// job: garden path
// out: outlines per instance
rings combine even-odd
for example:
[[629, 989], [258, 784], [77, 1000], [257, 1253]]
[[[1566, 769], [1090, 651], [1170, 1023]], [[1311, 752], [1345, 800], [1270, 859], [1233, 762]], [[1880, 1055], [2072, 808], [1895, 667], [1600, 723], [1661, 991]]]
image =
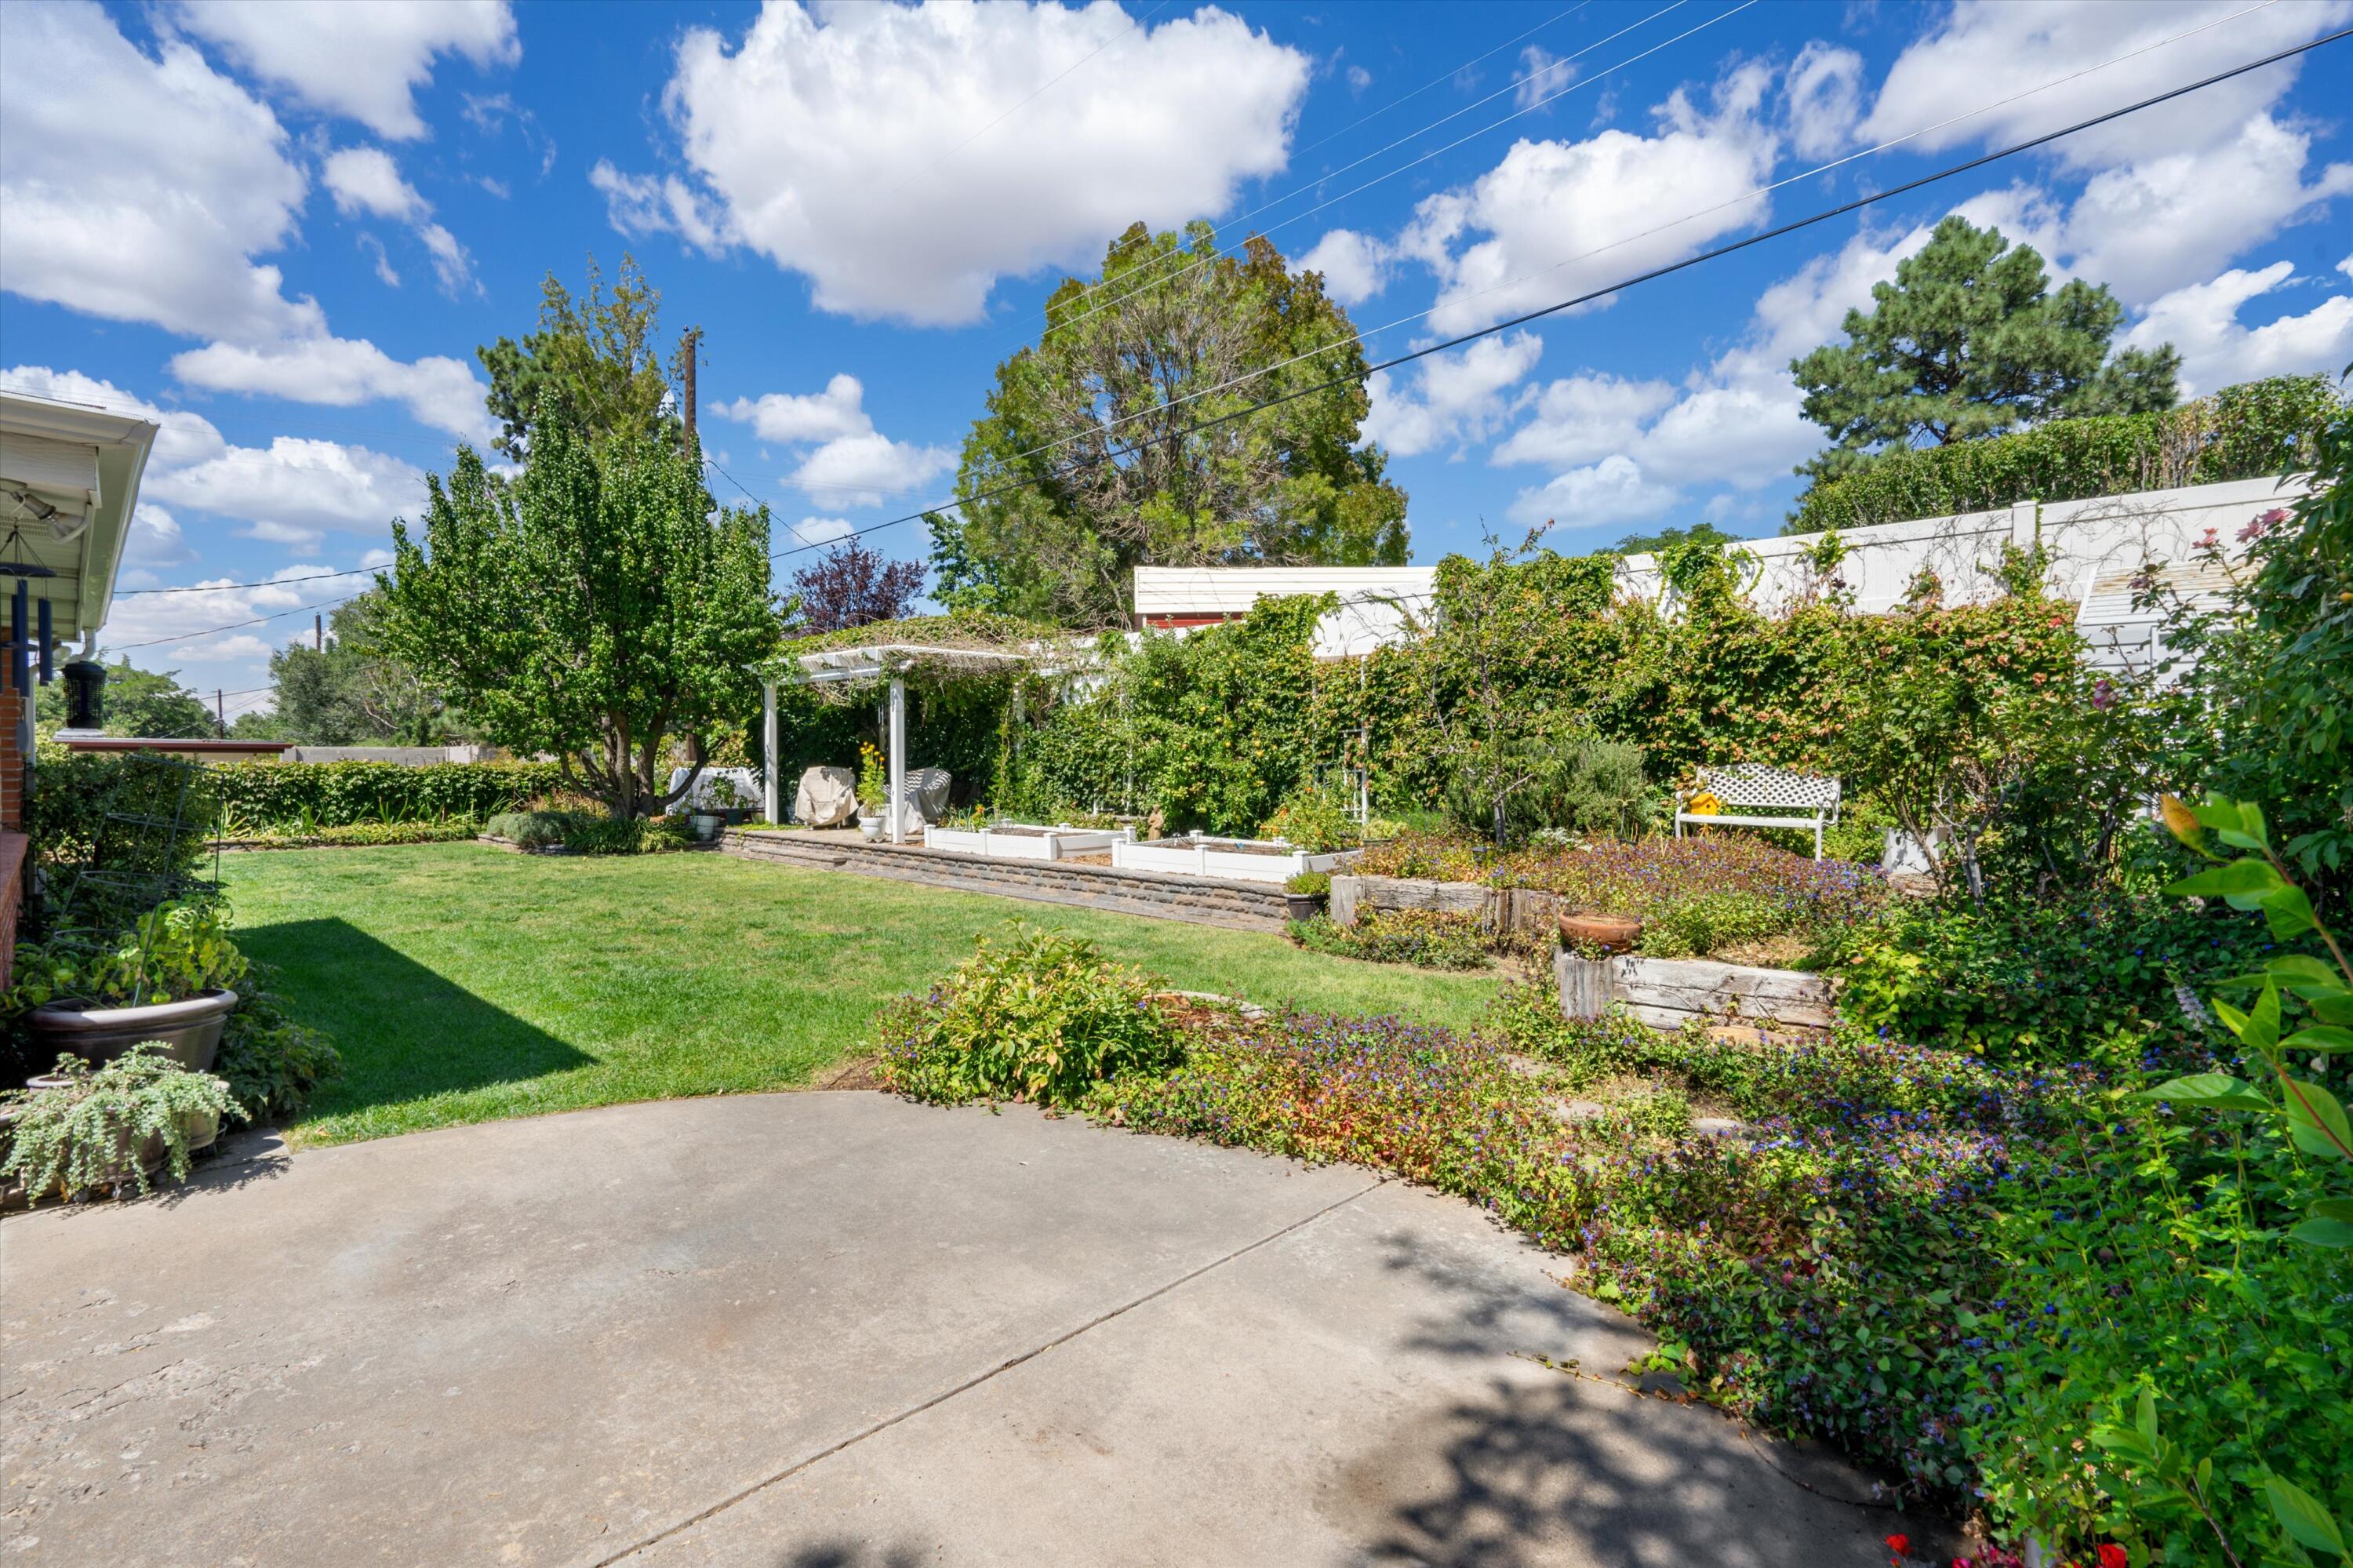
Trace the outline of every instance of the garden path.
[[938, 1110], [852, 1091], [672, 1100], [459, 1128], [216, 1166], [169, 1198], [18, 1215], [0, 1226], [0, 1544], [24, 1563], [594, 1564], [892, 1568], [901, 1563], [1722, 1564], [1742, 1568], [1883, 1564], [1883, 1533], [1920, 1524], [1839, 1499], [1864, 1484], [1837, 1465], [1753, 1439], [1711, 1410], [1635, 1394], [1613, 1380], [1648, 1340], [1555, 1279], [1561, 1266], [1457, 1202], [1368, 1175], [1045, 1118], [1024, 1108]]

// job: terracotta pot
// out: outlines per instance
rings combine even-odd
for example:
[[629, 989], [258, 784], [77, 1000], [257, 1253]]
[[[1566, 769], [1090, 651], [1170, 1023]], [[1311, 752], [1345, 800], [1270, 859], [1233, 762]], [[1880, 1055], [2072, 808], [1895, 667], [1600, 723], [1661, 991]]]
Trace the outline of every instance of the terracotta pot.
[[211, 990], [180, 1001], [121, 1008], [100, 1008], [69, 1001], [37, 1008], [26, 1014], [27, 1027], [44, 1060], [53, 1062], [59, 1052], [69, 1052], [98, 1066], [142, 1042], [159, 1043], [170, 1057], [193, 1072], [211, 1069], [227, 1017], [238, 1002], [236, 991]]
[[1558, 927], [1563, 942], [1572, 945], [1599, 947], [1609, 951], [1630, 950], [1642, 931], [1642, 922], [1636, 918], [1610, 915], [1563, 913], [1558, 918]]

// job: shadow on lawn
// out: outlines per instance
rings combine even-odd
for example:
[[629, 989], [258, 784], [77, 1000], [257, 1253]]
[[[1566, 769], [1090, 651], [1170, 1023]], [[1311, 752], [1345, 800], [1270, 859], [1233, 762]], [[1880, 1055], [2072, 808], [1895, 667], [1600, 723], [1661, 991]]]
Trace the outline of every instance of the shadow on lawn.
[[499, 1008], [348, 922], [329, 917], [239, 928], [238, 944], [250, 957], [274, 967], [297, 1018], [332, 1036], [343, 1059], [343, 1076], [314, 1099], [309, 1117], [333, 1116], [528, 1079], [592, 1065], [596, 1058]]

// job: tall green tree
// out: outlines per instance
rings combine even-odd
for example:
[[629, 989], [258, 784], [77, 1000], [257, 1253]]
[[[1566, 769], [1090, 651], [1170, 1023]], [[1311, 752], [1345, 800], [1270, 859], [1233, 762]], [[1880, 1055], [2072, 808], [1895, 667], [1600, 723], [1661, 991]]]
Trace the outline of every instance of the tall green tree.
[[[109, 736], [145, 738], [193, 738], [215, 736], [219, 726], [214, 705], [179, 683], [177, 672], [151, 672], [134, 668], [126, 656], [119, 656], [113, 664], [105, 666], [106, 679], [101, 698], [102, 730]], [[46, 730], [63, 726], [68, 715], [65, 685], [60, 679], [37, 690], [36, 726]]]
[[330, 615], [329, 636], [319, 648], [297, 644], [273, 653], [269, 665], [275, 689], [276, 733], [299, 743], [320, 746], [444, 744], [470, 738], [467, 726], [440, 692], [388, 651], [385, 643], [385, 600], [381, 593], [372, 588], [336, 608]]
[[[959, 475], [962, 522], [954, 545], [965, 567], [945, 588], [978, 587], [1008, 612], [1091, 626], [1125, 621], [1131, 572], [1137, 564], [1402, 563], [1407, 556], [1406, 494], [1385, 478], [1386, 453], [1358, 438], [1369, 403], [1361, 378], [1366, 361], [1353, 325], [1314, 271], [1293, 272], [1270, 243], [1254, 237], [1237, 256], [1217, 252], [1205, 223], [1178, 235], [1134, 227], [1111, 247], [1099, 278], [1065, 280], [1050, 299], [1042, 339], [1000, 364], [987, 410], [965, 440]], [[1348, 380], [1254, 415], [1245, 411], [1336, 376]], [[1240, 416], [1206, 431], [1186, 429], [1224, 416]]]
[[382, 646], [453, 697], [491, 738], [523, 755], [554, 754], [570, 781], [596, 797], [616, 818], [659, 813], [694, 781], [666, 789], [670, 741], [702, 739], [757, 704], [759, 684], [748, 667], [776, 652], [781, 634], [768, 572], [766, 511], [713, 510], [694, 453], [654, 432], [617, 430], [597, 440], [573, 418], [533, 414], [523, 474], [511, 484], [491, 474], [473, 449], [461, 445], [449, 476], [428, 476], [428, 503], [421, 539], [396, 522], [394, 570], [376, 580], [385, 598]]
[[659, 435], [676, 442], [683, 433], [670, 395], [672, 376], [684, 367], [679, 351], [666, 365], [657, 340], [659, 295], [628, 255], [609, 292], [593, 256], [586, 292], [575, 299], [551, 271], [543, 281], [539, 328], [518, 344], [505, 336], [476, 351], [491, 382], [486, 403], [502, 428], [493, 449], [516, 461], [527, 454], [536, 419], [560, 418], [596, 437]]
[[2040, 253], [1954, 215], [1939, 223], [1926, 246], [1897, 265], [1895, 279], [1873, 285], [1871, 311], [1850, 310], [1842, 324], [1848, 342], [1825, 345], [1790, 363], [1807, 418], [1828, 431], [1833, 445], [1795, 471], [1819, 482], [1852, 471], [1880, 451], [1976, 440], [2052, 418], [2165, 409], [2176, 403], [2179, 355], [2169, 345], [2110, 353], [2124, 310], [2105, 287], [2073, 279], [2053, 292]]

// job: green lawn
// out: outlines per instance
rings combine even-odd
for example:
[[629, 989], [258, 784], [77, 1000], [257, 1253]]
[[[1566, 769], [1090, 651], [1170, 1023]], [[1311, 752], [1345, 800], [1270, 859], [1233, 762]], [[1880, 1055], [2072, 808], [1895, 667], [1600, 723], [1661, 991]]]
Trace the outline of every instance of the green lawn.
[[1324, 1011], [1398, 1013], [1461, 1027], [1472, 1022], [1496, 990], [1496, 980], [1364, 964], [1304, 953], [1282, 938], [696, 854], [581, 859], [516, 855], [472, 844], [240, 853], [222, 862], [243, 948], [275, 967], [303, 1020], [332, 1033], [345, 1059], [345, 1078], [322, 1095], [295, 1135], [300, 1143], [342, 1142], [449, 1125], [640, 1099], [795, 1086], [857, 1046], [877, 1006], [894, 994], [921, 988], [968, 953], [974, 938], [1018, 916], [1073, 930], [1176, 986]]

